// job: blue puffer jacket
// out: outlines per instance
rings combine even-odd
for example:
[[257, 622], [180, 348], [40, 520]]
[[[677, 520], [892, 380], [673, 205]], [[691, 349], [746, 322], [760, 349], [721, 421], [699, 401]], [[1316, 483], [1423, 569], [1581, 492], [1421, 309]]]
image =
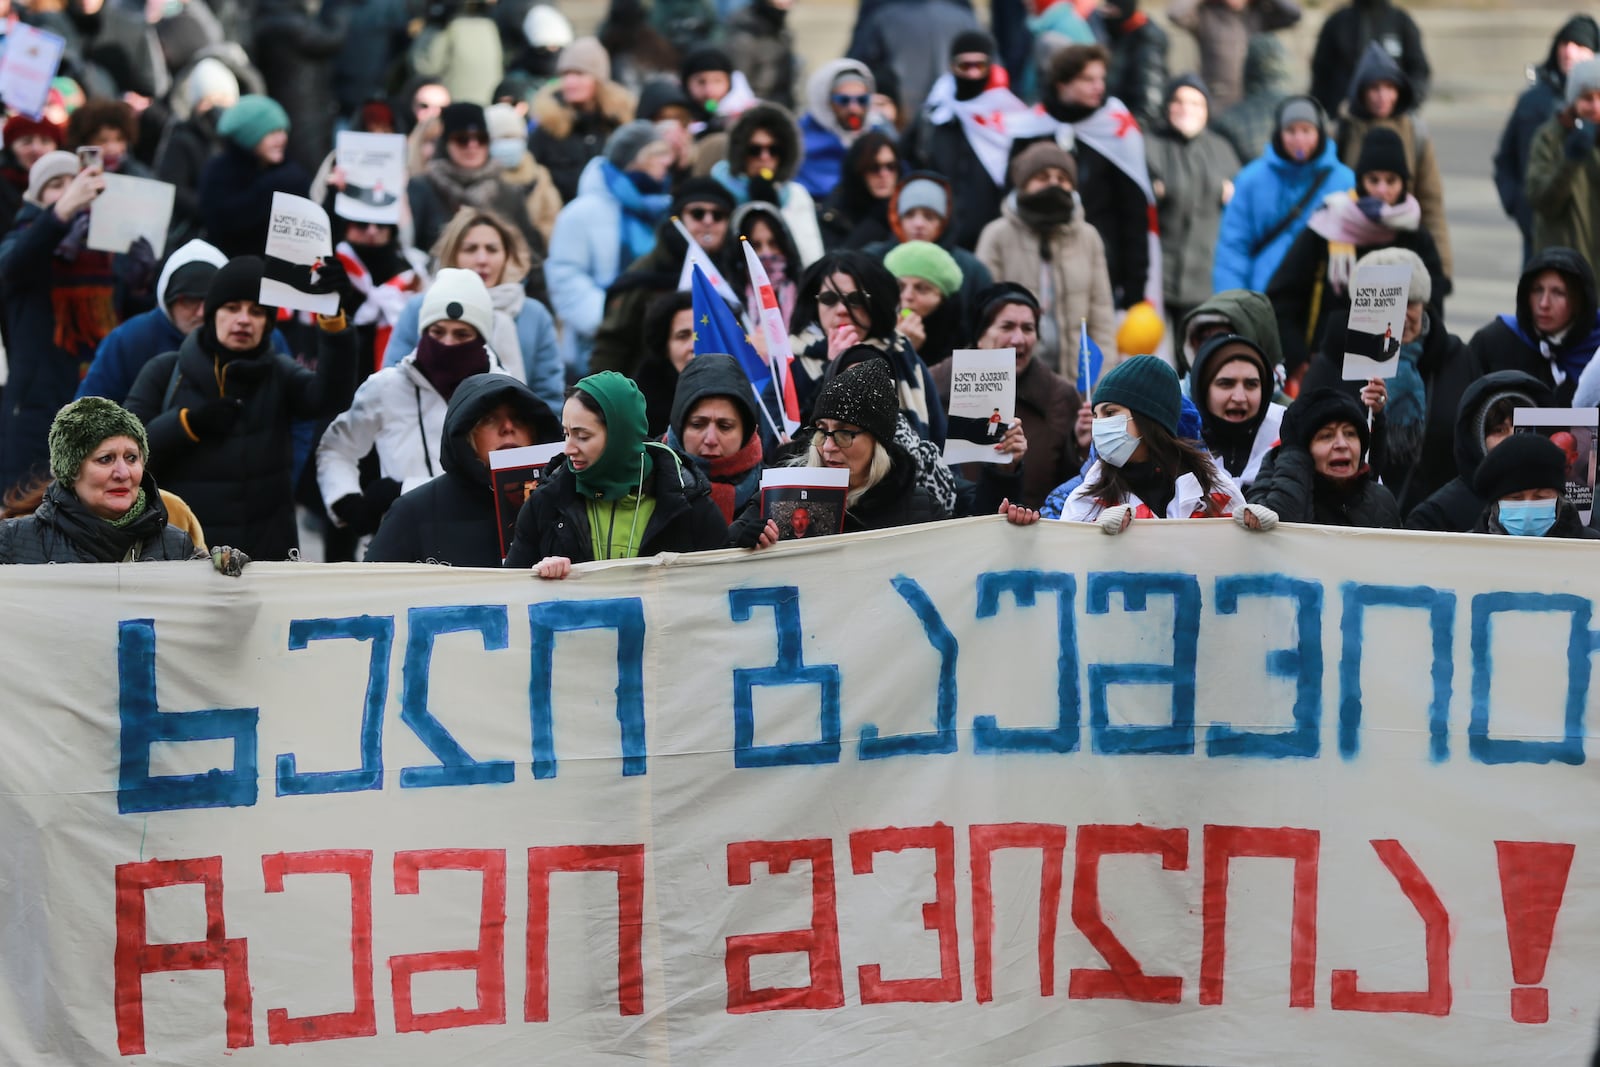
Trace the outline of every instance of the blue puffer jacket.
[[[1257, 159], [1246, 165], [1234, 179], [1234, 196], [1223, 212], [1213, 266], [1213, 290], [1244, 289], [1263, 292], [1287, 251], [1325, 195], [1355, 187], [1355, 174], [1339, 160], [1334, 143], [1328, 138], [1320, 154], [1302, 165], [1283, 158], [1273, 144]], [[1255, 247], [1298, 204], [1303, 204], [1298, 219], [1286, 226], [1259, 252]], [[1314, 184], [1316, 191], [1306, 195]]]

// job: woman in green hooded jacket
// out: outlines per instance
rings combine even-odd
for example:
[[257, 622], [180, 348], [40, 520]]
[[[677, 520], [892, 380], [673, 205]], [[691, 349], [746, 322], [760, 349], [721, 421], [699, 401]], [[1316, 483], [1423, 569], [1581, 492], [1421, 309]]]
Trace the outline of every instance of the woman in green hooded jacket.
[[561, 414], [566, 447], [517, 516], [513, 543], [504, 564], [508, 568], [531, 569], [542, 578], [565, 579], [574, 563], [650, 556], [663, 552], [691, 552], [724, 547], [728, 532], [721, 510], [711, 498], [708, 479], [668, 446], [647, 440], [646, 402], [633, 380], [617, 372], [607, 371], [587, 376], [570, 389]]

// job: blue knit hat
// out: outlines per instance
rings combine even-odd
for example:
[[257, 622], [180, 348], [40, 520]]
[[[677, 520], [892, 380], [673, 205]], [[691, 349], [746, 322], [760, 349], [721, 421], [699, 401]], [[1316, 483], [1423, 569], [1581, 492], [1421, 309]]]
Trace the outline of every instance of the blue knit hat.
[[1139, 355], [1120, 363], [1102, 377], [1094, 389], [1093, 400], [1097, 407], [1100, 403], [1115, 403], [1151, 420], [1176, 437], [1182, 403], [1182, 394], [1177, 376], [1173, 368], [1160, 358], [1149, 355]]
[[270, 134], [279, 130], [287, 131], [290, 126], [289, 116], [280, 104], [268, 96], [250, 94], [239, 97], [238, 102], [224, 111], [218, 125], [219, 134], [247, 151], [252, 151]]

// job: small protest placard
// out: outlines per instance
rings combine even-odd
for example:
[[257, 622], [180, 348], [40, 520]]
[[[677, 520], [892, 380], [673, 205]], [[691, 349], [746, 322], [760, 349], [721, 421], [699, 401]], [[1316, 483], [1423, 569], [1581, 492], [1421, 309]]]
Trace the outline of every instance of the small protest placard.
[[348, 220], [396, 225], [400, 222], [401, 204], [400, 198], [406, 189], [405, 137], [400, 134], [379, 134], [345, 131], [337, 135], [334, 164], [343, 174], [345, 186], [336, 196], [334, 210], [340, 217]]
[[307, 311], [325, 315], [336, 315], [339, 309], [339, 296], [326, 283], [321, 274], [322, 263], [333, 256], [330, 222], [325, 211], [309, 199], [275, 191], [265, 252], [265, 266], [259, 301], [267, 306]]
[[158, 261], [163, 255], [174, 204], [175, 188], [171, 183], [114, 174], [104, 174], [105, 189], [91, 206], [88, 248], [115, 253], [126, 253], [134, 241], [141, 236], [148, 240]]
[[34, 119], [41, 117], [64, 50], [65, 38], [14, 20], [4, 35], [5, 47], [0, 59], [0, 99], [5, 105]]
[[781, 540], [813, 538], [843, 532], [850, 471], [842, 468], [796, 467], [780, 467], [764, 470], [760, 486], [762, 519], [776, 521]]
[[973, 462], [1008, 463], [1012, 456], [995, 450], [1013, 420], [1015, 404], [1015, 361], [1014, 348], [987, 350], [958, 350], [953, 353], [950, 392], [948, 400], [948, 426], [943, 458], [950, 464]]
[[507, 555], [514, 536], [515, 523], [522, 506], [538, 487], [547, 463], [563, 451], [563, 442], [557, 441], [489, 452], [489, 462], [502, 560]]
[[1600, 420], [1600, 408], [1518, 408], [1513, 413], [1513, 427], [1518, 432], [1537, 432], [1546, 435], [1566, 453], [1566, 487], [1564, 494], [1577, 508], [1584, 524], [1588, 524], [1593, 514], [1597, 464], [1596, 438]]
[[1411, 270], [1405, 265], [1369, 266], [1357, 269], [1351, 285], [1351, 306], [1346, 337], [1342, 379], [1364, 381], [1373, 378], [1393, 378], [1399, 371], [1399, 353], [1404, 327]]

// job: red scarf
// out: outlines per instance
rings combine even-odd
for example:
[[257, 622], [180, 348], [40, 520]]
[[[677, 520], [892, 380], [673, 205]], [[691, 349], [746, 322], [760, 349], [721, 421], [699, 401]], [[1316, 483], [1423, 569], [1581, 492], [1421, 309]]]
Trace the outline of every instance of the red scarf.
[[67, 357], [79, 361], [79, 378], [84, 374], [97, 346], [118, 324], [114, 303], [115, 280], [112, 269], [113, 254], [84, 248], [70, 261], [59, 255], [52, 257], [50, 296], [54, 322], [53, 345]]
[[737, 482], [753, 468], [761, 464], [763, 457], [762, 443], [759, 434], [752, 433], [745, 445], [737, 452], [708, 461], [711, 484], [711, 496], [729, 523], [733, 522], [737, 490]]

